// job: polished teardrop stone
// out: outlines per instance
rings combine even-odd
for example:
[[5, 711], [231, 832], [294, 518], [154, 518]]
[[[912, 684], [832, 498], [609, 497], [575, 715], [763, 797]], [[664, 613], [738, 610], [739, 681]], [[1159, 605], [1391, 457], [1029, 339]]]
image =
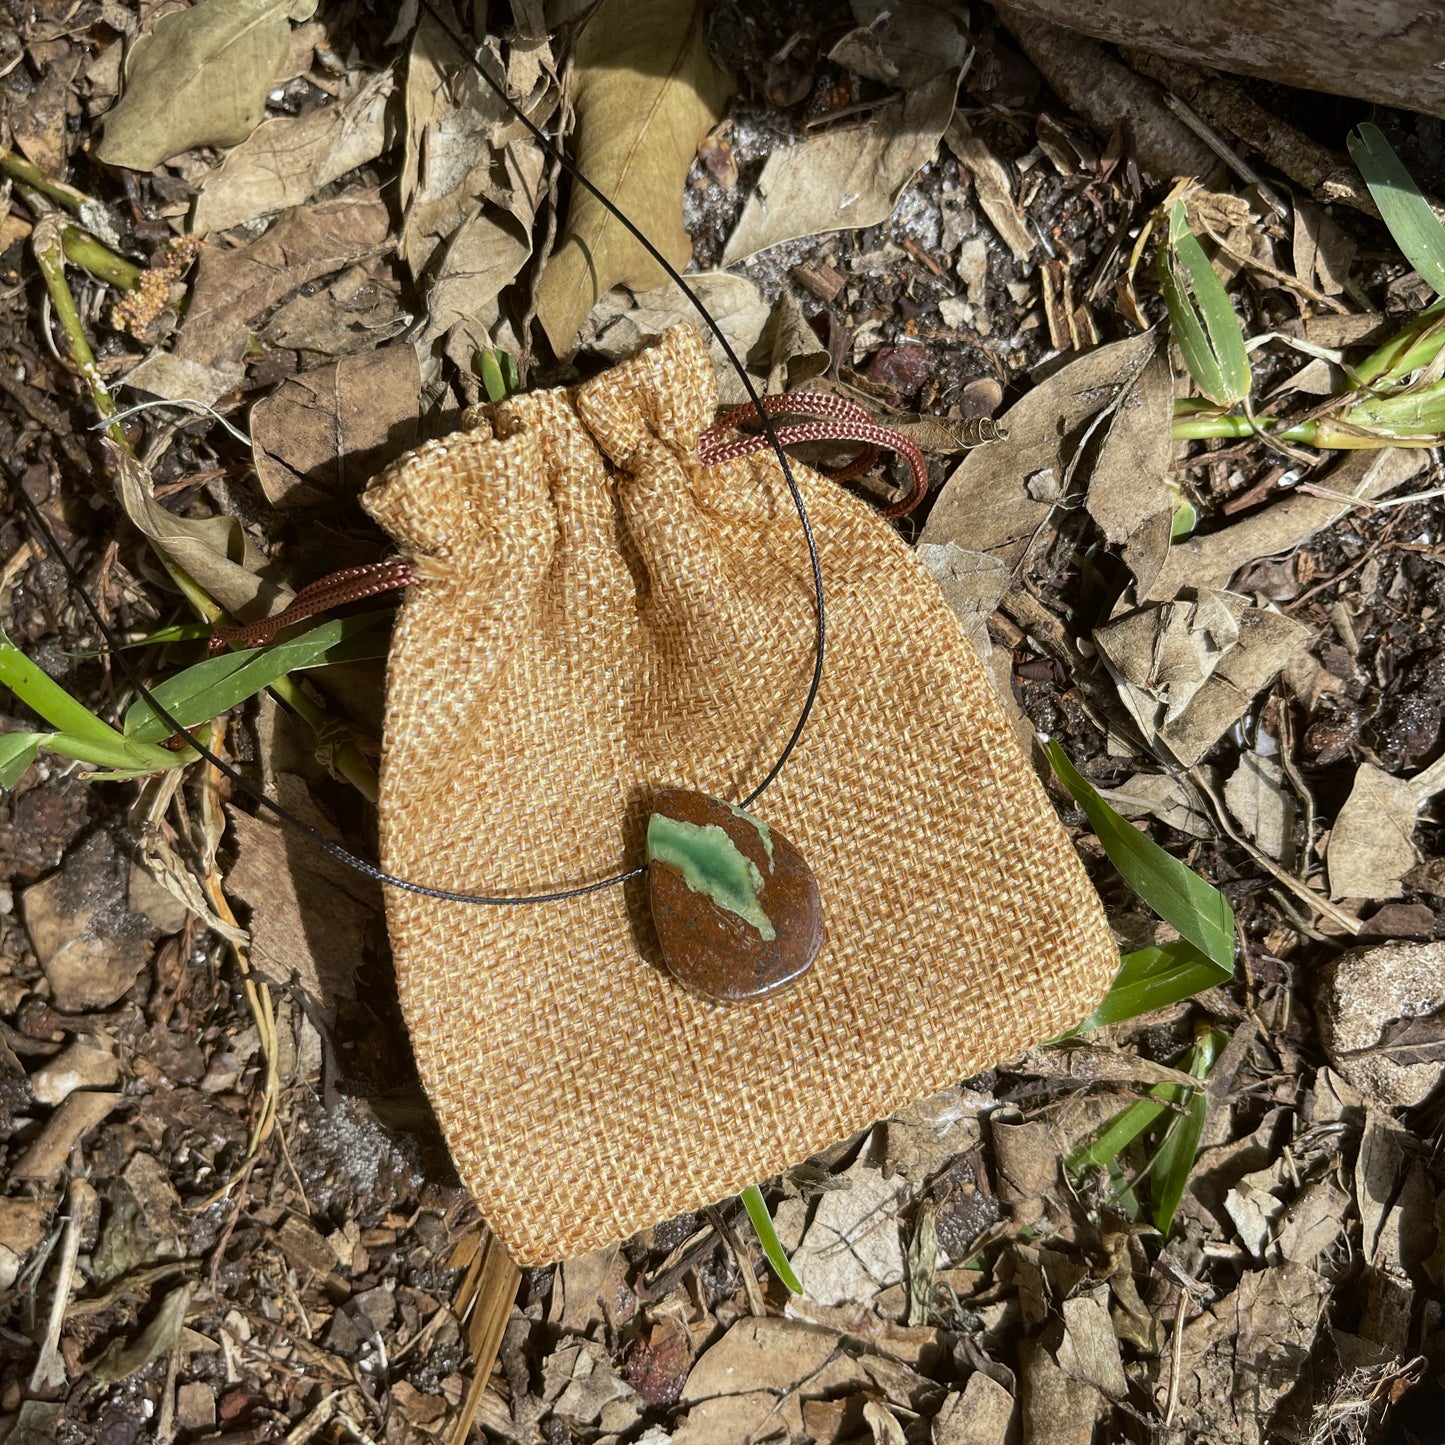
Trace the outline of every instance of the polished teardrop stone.
[[794, 845], [751, 813], [698, 792], [668, 788], [654, 795], [647, 835], [651, 911], [664, 959], [673, 976], [692, 992], [717, 1003], [733, 1004], [766, 998], [795, 984], [811, 967], [825, 940], [821, 898], [815, 877]]

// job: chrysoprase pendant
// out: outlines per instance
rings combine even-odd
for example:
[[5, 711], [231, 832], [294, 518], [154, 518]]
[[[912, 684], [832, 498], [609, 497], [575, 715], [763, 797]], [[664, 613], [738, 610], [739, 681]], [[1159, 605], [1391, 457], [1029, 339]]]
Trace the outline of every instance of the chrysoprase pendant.
[[647, 835], [651, 911], [665, 962], [676, 980], [695, 994], [722, 1005], [764, 999], [795, 984], [810, 969], [824, 942], [822, 903], [817, 881], [796, 847], [749, 812], [692, 790], [666, 789], [655, 794]]

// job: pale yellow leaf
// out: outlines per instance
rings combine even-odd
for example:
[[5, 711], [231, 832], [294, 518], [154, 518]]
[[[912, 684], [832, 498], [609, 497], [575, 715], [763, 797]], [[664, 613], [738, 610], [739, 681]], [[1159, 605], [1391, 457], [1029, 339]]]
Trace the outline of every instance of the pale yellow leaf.
[[124, 95], [107, 117], [104, 138], [95, 153], [104, 164], [148, 171], [168, 158], [199, 145], [231, 146], [245, 140], [263, 119], [266, 96], [289, 50], [291, 0], [206, 0], [190, 9], [164, 16], [152, 32], [137, 39], [126, 57]]
[[[625, 214], [634, 218], [669, 262], [680, 270], [691, 257], [691, 243], [682, 224], [682, 196], [686, 175], [699, 144], [719, 119], [732, 85], [706, 54], [701, 0], [602, 0], [579, 37], [575, 58], [576, 162], [584, 175]], [[661, 285], [667, 274], [594, 195], [575, 186], [564, 236], [540, 280], [538, 315], [555, 352], [570, 353], [578, 331], [598, 297], [619, 283], [643, 291]]]

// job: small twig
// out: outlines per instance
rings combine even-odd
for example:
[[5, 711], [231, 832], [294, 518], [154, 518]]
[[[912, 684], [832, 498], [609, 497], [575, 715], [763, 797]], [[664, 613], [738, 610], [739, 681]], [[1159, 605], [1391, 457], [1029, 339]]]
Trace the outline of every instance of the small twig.
[[47, 1397], [65, 1385], [66, 1369], [60, 1354], [59, 1341], [75, 1279], [82, 1238], [99, 1196], [85, 1179], [73, 1178], [70, 1184], [67, 1199], [67, 1217], [45, 1336], [29, 1382], [29, 1391]]
[[753, 1267], [751, 1254], [744, 1244], [737, 1232], [717, 1208], [707, 1208], [706, 1214], [716, 1230], [725, 1241], [737, 1262], [748, 1304], [750, 1314], [759, 1318], [766, 1317], [767, 1311]]
[[43, 195], [49, 200], [78, 214], [83, 206], [97, 204], [84, 193], [66, 184], [52, 180], [32, 164], [8, 149], [0, 149], [0, 174]]
[[1350, 936], [1358, 935], [1364, 926], [1361, 920], [1343, 909], [1277, 864], [1236, 830], [1230, 822], [1224, 802], [1216, 793], [1199, 768], [1189, 769], [1189, 775], [1210, 803], [1218, 824], [1231, 840], [1246, 851], [1257, 864], [1298, 897], [1316, 914], [1330, 919]]
[[1273, 190], [1261, 177], [1223, 138], [1215, 129], [1206, 122], [1180, 97], [1167, 89], [1163, 96], [1164, 104], [1248, 185], [1254, 186], [1282, 222], [1288, 219], [1289, 209]]
[[88, 232], [74, 225], [65, 225], [62, 229], [62, 242], [66, 258], [72, 263], [81, 267], [93, 276], [120, 289], [129, 291], [136, 287], [142, 274], [141, 267], [115, 253]]
[[1178, 1291], [1171, 1343], [1170, 1358], [1170, 1381], [1161, 1423], [1165, 1430], [1169, 1430], [1178, 1404], [1183, 1348], [1184, 1327], [1187, 1321], [1187, 1307], [1189, 1296], [1182, 1282], [1176, 1285]]
[[1298, 278], [1254, 255], [1242, 253], [1230, 245], [1205, 223], [1201, 222], [1205, 232], [1219, 249], [1242, 266], [1256, 270], [1318, 305], [1341, 315], [1352, 314], [1348, 307], [1303, 282]]
[[36, 225], [32, 237], [32, 244], [37, 263], [45, 281], [50, 303], [74, 365], [89, 390], [96, 410], [107, 422], [107, 434], [117, 446], [129, 453], [130, 447], [123, 430], [114, 420], [116, 409], [113, 399], [101, 375], [65, 275], [65, 253], [62, 224], [54, 216], [42, 218]]

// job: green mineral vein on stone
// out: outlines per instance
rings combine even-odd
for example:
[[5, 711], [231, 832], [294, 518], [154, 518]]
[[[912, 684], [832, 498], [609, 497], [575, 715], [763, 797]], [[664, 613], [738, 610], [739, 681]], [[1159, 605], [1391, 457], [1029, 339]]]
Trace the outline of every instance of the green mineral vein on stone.
[[773, 941], [777, 934], [757, 898], [765, 882], [759, 869], [738, 848], [722, 827], [715, 824], [697, 825], [654, 813], [649, 820], [646, 845], [649, 862], [659, 862], [677, 869], [689, 890], [709, 896], [716, 905], [739, 916], [758, 930], [764, 941]]
[[769, 869], [771, 873], [774, 859], [774, 849], [769, 825], [764, 821], [740, 806], [727, 804], [730, 811], [738, 818], [749, 823], [758, 831], [768, 858]]

